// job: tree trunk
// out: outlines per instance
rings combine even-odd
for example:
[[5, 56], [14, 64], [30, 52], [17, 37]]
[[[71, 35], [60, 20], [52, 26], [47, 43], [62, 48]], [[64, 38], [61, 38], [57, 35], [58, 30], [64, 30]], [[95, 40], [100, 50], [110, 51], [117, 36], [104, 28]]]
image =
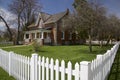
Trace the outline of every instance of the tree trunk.
[[89, 49], [91, 53], [92, 51], [92, 44], [91, 35], [89, 33]]
[[10, 28], [5, 20], [1, 15], [0, 18], [3, 22], [4, 22], [6, 26], [10, 36], [9, 41], [12, 41], [12, 33], [10, 29]]
[[111, 35], [109, 35], [107, 40], [106, 47], [109, 43], [111, 38]]
[[16, 44], [19, 45], [20, 32], [20, 15], [18, 15], [18, 28], [17, 37]]
[[101, 40], [100, 46], [102, 49], [103, 45], [103, 40]]

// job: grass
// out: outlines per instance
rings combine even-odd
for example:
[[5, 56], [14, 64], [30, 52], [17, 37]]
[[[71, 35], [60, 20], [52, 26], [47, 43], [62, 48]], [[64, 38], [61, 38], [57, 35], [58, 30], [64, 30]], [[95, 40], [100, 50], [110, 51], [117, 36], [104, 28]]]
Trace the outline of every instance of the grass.
[[0, 47], [4, 47], [13, 46], [13, 44], [0, 44]]
[[[91, 53], [90, 54], [88, 46], [83, 45], [79, 46], [45, 46], [41, 47], [41, 51], [36, 53], [39, 54], [41, 56], [42, 56], [55, 59], [64, 60], [67, 62], [70, 61], [74, 64], [75, 62], [86, 61], [90, 61], [95, 58], [97, 54], [102, 54], [106, 52], [106, 50], [111, 48], [111, 46], [106, 46], [108, 47], [104, 46], [106, 47], [101, 48], [98, 46], [93, 46], [93, 52]], [[2, 49], [9, 51], [14, 51], [14, 52], [22, 55], [31, 56], [32, 53], [34, 53], [33, 51], [33, 47], [31, 46], [22, 46], [24, 47], [19, 47], [13, 48], [15, 47], [5, 48]]]
[[118, 53], [117, 53], [113, 64], [111, 70], [110, 74], [108, 78], [108, 80], [120, 80], [120, 49], [119, 47]]
[[[93, 60], [96, 56], [98, 54], [103, 54], [107, 51], [106, 50], [111, 48], [111, 46], [106, 46], [108, 47], [104, 46], [105, 47], [101, 48], [98, 46], [93, 46], [93, 52], [91, 53], [90, 54], [88, 46], [84, 45], [75, 45], [71, 46], [42, 46], [40, 50], [42, 51], [36, 53], [39, 54], [41, 56], [52, 58], [55, 60], [55, 59], [59, 59], [61, 62], [61, 60], [65, 60], [66, 62], [71, 61], [73, 65], [73, 67], [76, 62], [85, 61], [89, 61]], [[8, 51], [14, 51], [15, 53], [27, 56], [31, 56], [32, 53], [34, 53], [33, 48], [32, 46], [26, 46], [18, 47], [14, 47], [11, 46], [6, 48], [1, 48]], [[14, 80], [13, 78], [9, 77], [7, 73], [3, 72], [5, 71], [0, 68], [0, 76], [0, 80]], [[4, 78], [1, 74], [2, 74], [6, 76], [6, 79], [4, 79]]]
[[1, 68], [0, 69], [0, 80], [16, 80], [14, 78], [8, 75], [8, 73]]

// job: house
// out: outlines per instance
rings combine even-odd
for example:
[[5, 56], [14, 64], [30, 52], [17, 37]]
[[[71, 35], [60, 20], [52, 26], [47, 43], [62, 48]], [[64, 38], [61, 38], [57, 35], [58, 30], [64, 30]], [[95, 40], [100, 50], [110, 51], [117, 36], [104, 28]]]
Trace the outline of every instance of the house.
[[59, 13], [51, 15], [43, 12], [39, 13], [37, 20], [35, 24], [31, 24], [29, 27], [28, 25], [29, 31], [25, 31], [24, 36], [24, 40], [25, 44], [28, 44], [32, 42], [36, 39], [39, 43], [40, 41], [40, 44], [45, 44], [60, 45], [67, 44], [71, 44], [75, 42], [76, 38], [74, 34], [66, 30], [66, 31], [61, 30], [61, 27], [63, 27], [65, 23], [63, 21], [64, 18], [68, 16], [69, 16], [69, 10], [67, 9], [66, 11]]

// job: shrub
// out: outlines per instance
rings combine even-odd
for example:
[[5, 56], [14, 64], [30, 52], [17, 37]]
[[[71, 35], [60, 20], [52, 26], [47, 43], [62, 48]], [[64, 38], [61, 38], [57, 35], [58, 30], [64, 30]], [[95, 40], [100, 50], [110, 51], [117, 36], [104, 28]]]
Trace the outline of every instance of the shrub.
[[41, 51], [41, 47], [42, 47], [39, 42], [36, 41], [38, 40], [34, 40], [32, 46], [33, 46], [33, 50], [36, 52], [40, 52]]

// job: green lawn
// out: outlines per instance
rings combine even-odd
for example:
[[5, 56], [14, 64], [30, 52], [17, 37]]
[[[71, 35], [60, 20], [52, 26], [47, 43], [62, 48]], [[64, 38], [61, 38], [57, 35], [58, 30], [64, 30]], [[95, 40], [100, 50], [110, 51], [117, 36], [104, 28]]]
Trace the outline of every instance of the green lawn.
[[119, 47], [118, 53], [117, 53], [113, 64], [111, 70], [109, 77], [109, 79], [107, 80], [120, 80], [120, 49]]
[[4, 47], [13, 46], [13, 44], [0, 44], [0, 47]]
[[[102, 48], [101, 48], [98, 46], [93, 46], [93, 52], [91, 53], [90, 54], [88, 46], [83, 45], [79, 46], [45, 46], [41, 47], [41, 51], [36, 53], [39, 54], [41, 56], [47, 57], [55, 59], [64, 60], [67, 62], [70, 61], [74, 64], [75, 62], [86, 61], [90, 61], [95, 58], [97, 54], [102, 54], [106, 52], [106, 50], [111, 48], [111, 46], [107, 46], [106, 48], [106, 46]], [[15, 47], [5, 48], [2, 49], [9, 51], [14, 51], [16, 53], [28, 56], [32, 56], [30, 55], [35, 52], [33, 52], [33, 47], [31, 46], [22, 46], [24, 47], [19, 47], [13, 48]]]
[[0, 69], [0, 80], [16, 80], [14, 78], [9, 76], [7, 72], [5, 72], [1, 67]]
[[[38, 55], [48, 57], [50, 58], [53, 58], [54, 60], [57, 59], [61, 60], [65, 60], [66, 62], [71, 61], [73, 65], [73, 67], [76, 62], [85, 61], [90, 61], [95, 58], [97, 54], [103, 54], [107, 51], [106, 50], [111, 48], [113, 46], [106, 46], [108, 47], [104, 46], [105, 47], [101, 48], [98, 46], [93, 46], [93, 52], [91, 53], [90, 54], [88, 46], [84, 45], [77, 45], [72, 46], [45, 46], [41, 47], [41, 51], [36, 54], [40, 54]], [[32, 53], [34, 53], [33, 48], [32, 46], [26, 46], [18, 47], [14, 47], [11, 46], [6, 48], [1, 48], [8, 51], [13, 51], [18, 54], [29, 56], [31, 56]], [[0, 80], [14, 80], [13, 78], [8, 76], [8, 75], [4, 70], [0, 68]]]

